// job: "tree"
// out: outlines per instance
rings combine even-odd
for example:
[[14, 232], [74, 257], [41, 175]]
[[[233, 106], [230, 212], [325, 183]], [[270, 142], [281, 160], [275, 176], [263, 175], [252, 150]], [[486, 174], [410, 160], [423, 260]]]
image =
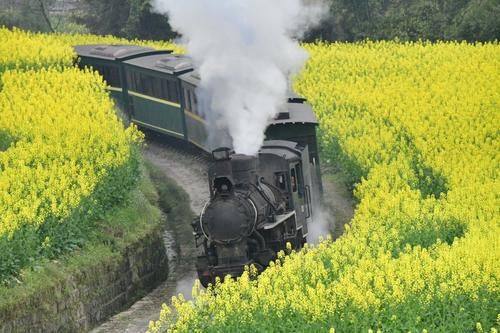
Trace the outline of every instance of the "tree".
[[455, 39], [462, 39], [470, 41], [485, 41], [497, 39], [500, 39], [500, 20], [498, 19], [500, 16], [500, 2], [496, 0], [472, 0], [462, 9], [454, 19], [454, 23], [451, 27], [450, 36]]
[[314, 30], [307, 36], [307, 40], [321, 39], [354, 41], [368, 38], [373, 40], [398, 38], [400, 40], [454, 40], [483, 41], [500, 39], [500, 2], [496, 0], [330, 0], [330, 16], [320, 27]]
[[0, 26], [17, 27], [29, 30], [48, 32], [53, 31], [52, 25], [49, 17], [48, 8], [53, 4], [55, 0], [2, 0], [0, 3]]
[[42, 15], [44, 19], [47, 24], [47, 26], [51, 32], [54, 32], [54, 29], [48, 15], [45, 4], [44, 5], [44, 0], [38, 0], [40, 6], [40, 10]]
[[111, 0], [107, 1], [97, 0], [82, 0], [86, 3], [87, 8], [82, 15], [78, 18], [78, 22], [85, 24], [93, 34], [109, 34], [129, 38], [152, 39], [170, 39], [176, 37], [169, 25], [167, 17], [152, 12], [151, 4], [149, 0]]
[[76, 21], [87, 26], [91, 33], [102, 35], [110, 34], [120, 36], [123, 28], [128, 19], [130, 5], [128, 0], [109, 0], [105, 1], [99, 0], [81, 0], [85, 5], [80, 15], [76, 16]]

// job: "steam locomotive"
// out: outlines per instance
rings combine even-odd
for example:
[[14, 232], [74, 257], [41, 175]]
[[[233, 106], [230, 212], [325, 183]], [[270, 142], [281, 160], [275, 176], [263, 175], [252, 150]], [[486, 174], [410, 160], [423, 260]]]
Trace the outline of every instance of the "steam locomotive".
[[241, 275], [246, 265], [254, 264], [259, 271], [267, 266], [271, 260], [276, 259], [276, 253], [286, 248], [286, 244], [290, 243], [294, 249], [300, 249], [306, 241], [308, 223], [312, 216], [312, 184], [308, 148], [291, 141], [267, 140], [256, 156], [235, 154], [228, 148], [217, 148], [213, 153], [214, 162], [209, 171], [210, 200], [205, 205], [199, 217], [192, 223], [197, 246], [201, 238], [203, 247], [203, 254], [198, 257], [197, 266], [198, 275], [202, 284], [206, 286], [218, 277], [222, 279], [227, 275], [235, 277]]
[[82, 68], [91, 67], [102, 75], [108, 85], [109, 92], [128, 119], [142, 128], [169, 136], [196, 147], [207, 154], [212, 155], [213, 163], [209, 170], [210, 198], [193, 226], [196, 245], [203, 248], [197, 262], [197, 271], [202, 284], [206, 286], [217, 277], [240, 275], [245, 265], [252, 264], [262, 270], [288, 242], [296, 249], [300, 248], [307, 239], [307, 226], [313, 216], [313, 203], [320, 201], [322, 189], [316, 133], [317, 121], [312, 109], [305, 99], [291, 92], [279, 113], [269, 124], [265, 134], [267, 139], [256, 157], [235, 154], [228, 148], [211, 149], [207, 139], [207, 119], [198, 102], [196, 90], [200, 85], [200, 76], [187, 56], [171, 54], [170, 50], [159, 50], [131, 45], [74, 45], [78, 58], [76, 64]]

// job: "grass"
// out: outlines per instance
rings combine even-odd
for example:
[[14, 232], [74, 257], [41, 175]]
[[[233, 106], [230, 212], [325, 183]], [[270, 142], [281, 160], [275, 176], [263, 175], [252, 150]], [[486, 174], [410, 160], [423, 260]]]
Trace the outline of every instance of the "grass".
[[189, 205], [190, 199], [186, 192], [171, 179], [167, 177], [164, 173], [150, 162], [146, 160], [144, 164], [152, 180], [156, 185], [157, 195], [159, 196], [157, 200], [162, 210], [169, 216], [169, 220], [173, 223], [179, 222], [180, 223], [184, 223], [194, 217]]
[[[161, 211], [158, 206], [160, 197], [149, 175], [148, 168], [142, 167], [142, 176], [136, 189], [131, 191], [125, 203], [112, 209], [99, 224], [101, 227], [95, 230], [83, 248], [72, 252], [57, 260], [49, 260], [45, 259], [38, 263], [33, 268], [22, 271], [17, 285], [11, 286], [0, 286], [0, 314], [9, 312], [16, 309], [29, 309], [53, 305], [53, 295], [49, 294], [44, 295], [44, 291], [49, 291], [56, 284], [67, 279], [78, 279], [79, 275], [86, 271], [93, 271], [94, 267], [106, 265], [112, 267], [118, 264], [122, 255], [128, 246], [139, 240], [161, 224]], [[167, 191], [168, 185], [161, 184], [162, 191]], [[33, 302], [34, 298], [42, 303]]]
[[[189, 197], [185, 191], [171, 179], [167, 177], [164, 173], [150, 162], [146, 160], [144, 164], [147, 169], [153, 182], [155, 183], [157, 192], [159, 196], [158, 203], [163, 212], [164, 212], [168, 215], [167, 222], [169, 228], [174, 234], [175, 238], [179, 240], [176, 244], [176, 251], [180, 253], [179, 242], [192, 242], [193, 240], [190, 232], [185, 232], [186, 228], [191, 228], [190, 223], [195, 217], [190, 207], [190, 201]], [[187, 235], [189, 235], [190, 239], [186, 239]]]
[[7, 132], [6, 132], [1, 129], [0, 130], [0, 152], [3, 151], [7, 150], [11, 143], [11, 139]]

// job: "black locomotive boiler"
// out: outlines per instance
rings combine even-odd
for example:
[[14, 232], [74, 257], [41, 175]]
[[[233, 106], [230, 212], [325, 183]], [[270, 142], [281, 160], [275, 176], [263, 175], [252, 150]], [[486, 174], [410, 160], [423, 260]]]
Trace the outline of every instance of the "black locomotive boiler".
[[286, 244], [290, 243], [294, 249], [300, 249], [307, 239], [307, 225], [312, 216], [312, 175], [310, 167], [308, 148], [291, 141], [266, 141], [257, 156], [235, 154], [228, 148], [220, 148], [213, 152], [213, 164], [209, 170], [210, 199], [205, 205], [199, 217], [192, 222], [197, 246], [202, 246], [202, 254], [198, 257], [196, 267], [200, 281], [205, 286], [214, 282], [216, 277], [223, 279], [227, 274], [233, 277], [241, 275], [246, 265], [254, 265], [260, 271], [276, 258], [277, 252], [286, 248]]

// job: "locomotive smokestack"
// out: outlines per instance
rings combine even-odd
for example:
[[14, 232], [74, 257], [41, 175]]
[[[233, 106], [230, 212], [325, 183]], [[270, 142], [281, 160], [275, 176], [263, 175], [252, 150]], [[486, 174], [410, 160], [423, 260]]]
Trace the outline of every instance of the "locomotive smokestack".
[[233, 155], [231, 160], [232, 172], [233, 179], [237, 187], [239, 185], [254, 184], [257, 182], [257, 158], [253, 156], [244, 155], [240, 154]]
[[215, 163], [209, 170], [209, 175], [214, 178], [214, 186], [219, 193], [229, 193], [233, 187], [247, 187], [251, 184], [257, 184], [258, 180], [257, 176], [258, 164], [258, 157], [241, 154], [234, 154], [234, 151], [228, 148], [223, 147], [217, 149], [212, 152], [213, 159]]

